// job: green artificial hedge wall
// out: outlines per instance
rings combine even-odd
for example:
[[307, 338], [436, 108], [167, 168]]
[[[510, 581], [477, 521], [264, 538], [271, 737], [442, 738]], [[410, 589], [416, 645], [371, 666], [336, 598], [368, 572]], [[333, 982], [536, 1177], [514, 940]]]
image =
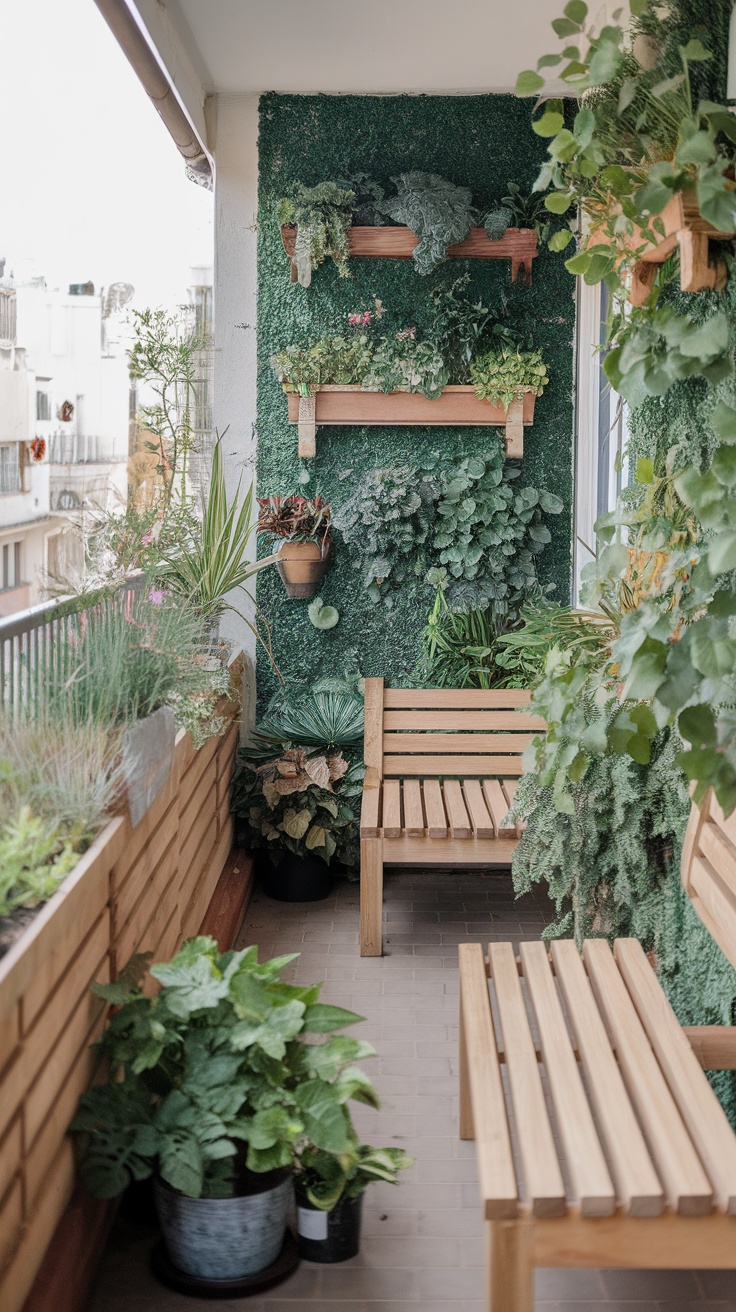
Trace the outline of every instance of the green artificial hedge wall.
[[[476, 205], [487, 206], [504, 195], [509, 180], [530, 191], [546, 146], [531, 130], [529, 104], [507, 95], [451, 96], [301, 96], [270, 93], [261, 98], [259, 151], [258, 326], [258, 494], [323, 494], [336, 506], [343, 504], [366, 469], [418, 462], [435, 449], [458, 457], [486, 452], [503, 439], [497, 429], [420, 428], [320, 428], [309, 484], [300, 489], [296, 428], [287, 423], [286, 399], [268, 364], [276, 349], [346, 327], [349, 312], [373, 308], [378, 297], [386, 309], [386, 330], [429, 326], [434, 312], [428, 289], [470, 272], [472, 291], [487, 300], [507, 296], [510, 321], [532, 333], [550, 367], [551, 383], [537, 405], [534, 427], [526, 430], [523, 480], [561, 495], [566, 510], [547, 519], [553, 538], [537, 561], [542, 583], [554, 583], [556, 598], [568, 601], [571, 563], [574, 285], [561, 257], [543, 250], [534, 262], [532, 287], [510, 281], [510, 261], [452, 260], [424, 279], [407, 260], [354, 260], [349, 279], [340, 279], [330, 259], [315, 272], [310, 289], [291, 284], [277, 219], [278, 200], [298, 181], [309, 185], [362, 171], [389, 189], [391, 177], [410, 169], [435, 172], [471, 189]], [[320, 591], [326, 603], [337, 606], [341, 618], [333, 631], [317, 631], [308, 619], [307, 602], [289, 600], [275, 571], [268, 571], [258, 580], [258, 599], [272, 625], [274, 653], [288, 686], [347, 671], [399, 680], [410, 674], [417, 658], [419, 637], [433, 599], [432, 590], [420, 580], [396, 596], [392, 609], [370, 601], [338, 535], [334, 562]], [[263, 659], [259, 663], [259, 703], [262, 708], [277, 684]]]

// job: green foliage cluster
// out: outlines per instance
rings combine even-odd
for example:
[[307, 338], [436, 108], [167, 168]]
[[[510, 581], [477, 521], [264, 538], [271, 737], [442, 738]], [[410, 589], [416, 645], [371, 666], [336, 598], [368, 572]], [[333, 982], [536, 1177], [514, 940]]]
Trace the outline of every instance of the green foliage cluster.
[[363, 696], [349, 688], [333, 689], [318, 688], [310, 692], [276, 699], [250, 738], [250, 748], [272, 757], [275, 748], [297, 745], [319, 751], [335, 751], [362, 752], [364, 721]]
[[[525, 431], [524, 481], [559, 495], [565, 505], [562, 514], [548, 518], [552, 540], [535, 559], [542, 585], [553, 583], [561, 601], [568, 596], [570, 569], [573, 283], [561, 260], [541, 247], [531, 287], [511, 281], [508, 261], [448, 260], [427, 279], [418, 278], [411, 260], [351, 260], [351, 279], [341, 279], [329, 258], [314, 278], [308, 294], [290, 284], [277, 219], [278, 198], [290, 194], [297, 181], [312, 183], [327, 177], [358, 191], [356, 165], [390, 195], [390, 178], [419, 167], [469, 188], [481, 215], [507, 194], [511, 177], [527, 195], [542, 162], [544, 143], [528, 130], [528, 106], [512, 96], [290, 96], [275, 93], [262, 97], [259, 145], [258, 495], [289, 494], [297, 485], [308, 497], [320, 492], [338, 513], [366, 472], [416, 466], [437, 446], [450, 463], [474, 456], [485, 458], [501, 446], [498, 434], [487, 429], [376, 427], [319, 428], [317, 460], [300, 464], [281, 386], [269, 368], [269, 359], [287, 342], [311, 343], [343, 324], [346, 341], [364, 330], [348, 328], [349, 315], [380, 300], [389, 309], [367, 335], [416, 326], [418, 340], [438, 340], [438, 309], [429, 293], [466, 277], [467, 303], [488, 307], [501, 327], [517, 330], [524, 350], [532, 334], [543, 347], [551, 382], [536, 407], [534, 426]], [[265, 570], [258, 576], [258, 600], [271, 621], [275, 659], [289, 685], [316, 683], [325, 672], [350, 668], [396, 680], [409, 678], [416, 663], [418, 640], [434, 593], [410, 570], [400, 588], [392, 591], [393, 608], [375, 607], [359, 585], [350, 554], [336, 534], [333, 564], [320, 589], [325, 603], [339, 608], [340, 620], [333, 630], [317, 632], [308, 619], [307, 604], [288, 600], [274, 571]], [[277, 685], [269, 668], [259, 660], [258, 681], [261, 714]], [[470, 383], [465, 348], [449, 364], [452, 382]], [[505, 340], [488, 333], [478, 343], [482, 351]], [[376, 222], [368, 212], [355, 222]]]
[[541, 396], [549, 380], [548, 370], [540, 351], [524, 352], [519, 349], [502, 348], [501, 350], [492, 350], [472, 361], [469, 369], [476, 394], [479, 398], [502, 404], [505, 409], [524, 391], [530, 391], [536, 397]]
[[338, 1156], [310, 1147], [301, 1152], [296, 1187], [304, 1193], [313, 1205], [324, 1211], [332, 1211], [341, 1201], [352, 1202], [362, 1195], [370, 1183], [380, 1180], [386, 1183], [397, 1184], [399, 1171], [413, 1165], [413, 1160], [404, 1150], [390, 1147], [379, 1149], [356, 1143], [348, 1153]]
[[558, 920], [545, 932], [547, 936], [574, 936], [580, 946], [585, 937], [637, 936], [649, 948], [657, 948], [661, 901], [668, 881], [676, 879], [680, 850], [689, 811], [689, 796], [676, 760], [680, 745], [672, 731], [663, 731], [655, 741], [650, 762], [643, 766], [624, 756], [596, 757], [582, 780], [573, 784], [570, 796], [573, 805], [563, 814], [558, 809], [552, 786], [543, 784], [533, 771], [522, 776], [514, 802], [514, 814], [527, 822], [512, 862], [516, 894], [522, 894], [538, 883], [544, 883], [556, 905]]
[[296, 957], [290, 955], [259, 963], [256, 946], [221, 954], [214, 939], [201, 937], [187, 941], [172, 961], [152, 966], [150, 973], [163, 987], [154, 998], [142, 992], [138, 980], [145, 962], [135, 958], [128, 972], [114, 984], [93, 986], [94, 993], [117, 1008], [97, 1045], [109, 1061], [109, 1080], [86, 1093], [71, 1129], [82, 1137], [81, 1172], [88, 1189], [98, 1197], [115, 1197], [133, 1180], [145, 1179], [155, 1171], [173, 1188], [190, 1197], [227, 1197], [237, 1191], [239, 1168], [263, 1173], [290, 1165], [308, 1145], [336, 1156], [353, 1151], [356, 1138], [347, 1104], [351, 1099], [377, 1108], [379, 1100], [370, 1081], [353, 1062], [375, 1054], [369, 1043], [333, 1033], [362, 1019], [354, 1013], [318, 1002], [321, 986], [301, 987], [284, 982], [283, 971]]
[[119, 734], [90, 722], [75, 724], [67, 716], [46, 714], [35, 720], [23, 719], [12, 722], [0, 716], [0, 918], [6, 917], [19, 907], [33, 907], [49, 898], [100, 829], [121, 788]]
[[[421, 650], [414, 677], [420, 686], [461, 688], [470, 687], [488, 689], [496, 685], [494, 656], [497, 634], [492, 611], [480, 609], [457, 612], [451, 611], [446, 599], [444, 586], [438, 586], [436, 597], [421, 638]], [[431, 571], [432, 581], [437, 572]]]
[[355, 192], [337, 183], [326, 181], [309, 188], [297, 183], [291, 196], [281, 201], [279, 209], [279, 221], [281, 225], [298, 224], [293, 258], [297, 271], [299, 285], [309, 287], [313, 271], [330, 255], [334, 261], [340, 277], [348, 276], [349, 245], [347, 231], [353, 220]]
[[449, 377], [448, 369], [437, 346], [431, 340], [418, 341], [413, 328], [372, 341], [365, 332], [349, 338], [338, 335], [328, 335], [306, 347], [296, 345], [288, 346], [273, 357], [272, 366], [279, 380], [288, 389], [307, 395], [317, 387], [324, 384], [359, 385], [367, 390], [387, 392], [398, 390], [424, 394], [430, 400], [439, 396]]
[[371, 471], [363, 478], [334, 520], [363, 575], [363, 583], [372, 599], [391, 602], [391, 592], [412, 575], [423, 578], [428, 569], [441, 569], [448, 586], [447, 596], [452, 608], [468, 610], [491, 605], [501, 614], [517, 604], [536, 583], [535, 557], [551, 538], [541, 514], [559, 514], [563, 503], [553, 494], [526, 486], [514, 487], [520, 471], [499, 452], [485, 459], [473, 456], [448, 467], [446, 462], [431, 458], [423, 466]]
[[436, 174], [412, 170], [392, 179], [397, 188], [397, 195], [384, 201], [381, 209], [397, 223], [408, 226], [420, 239], [412, 254], [417, 271], [422, 275], [427, 275], [446, 259], [448, 246], [462, 242], [468, 235], [477, 215], [473, 207], [472, 193], [468, 187], [459, 186]]
[[[632, 25], [616, 19], [599, 30], [586, 29], [588, 6], [581, 0], [570, 0], [561, 17], [551, 24], [557, 36], [569, 42], [561, 52], [542, 56], [537, 70], [551, 69], [579, 98], [580, 107], [571, 128], [567, 126], [561, 100], [547, 99], [533, 129], [549, 141], [548, 158], [535, 184], [538, 190], [552, 189], [545, 203], [550, 212], [563, 215], [580, 206], [592, 221], [591, 230], [569, 268], [593, 283], [605, 278], [613, 290], [621, 287], [621, 278], [638, 251], [665, 232], [659, 216], [671, 197], [685, 190], [695, 191], [701, 215], [720, 232], [736, 230], [736, 199], [729, 173], [736, 143], [736, 126], [725, 104], [695, 93], [698, 66], [712, 60], [711, 52], [696, 35], [683, 40], [683, 6], [660, 7], [649, 0], [631, 0]], [[537, 96], [545, 88], [542, 73], [527, 70], [518, 77], [517, 94]], [[563, 249], [573, 234], [562, 232], [551, 238], [555, 249]]]
[[333, 857], [345, 867], [357, 866], [359, 859], [359, 815], [364, 769], [361, 763], [350, 765], [340, 751], [330, 755], [310, 753], [301, 745], [286, 748], [274, 759], [262, 762], [262, 744], [257, 741], [255, 759], [248, 748], [241, 750], [232, 789], [231, 806], [233, 813], [242, 823], [245, 844], [249, 850], [266, 850], [274, 864], [278, 864], [285, 849], [299, 856], [318, 856], [329, 865]]

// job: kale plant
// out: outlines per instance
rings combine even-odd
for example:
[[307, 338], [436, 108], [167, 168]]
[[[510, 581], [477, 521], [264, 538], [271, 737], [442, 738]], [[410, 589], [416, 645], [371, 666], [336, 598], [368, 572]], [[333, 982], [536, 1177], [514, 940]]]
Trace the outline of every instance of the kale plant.
[[379, 207], [384, 198], [384, 191], [382, 186], [363, 171], [358, 171], [338, 180], [338, 186], [353, 192], [355, 197], [354, 206], [353, 224], [361, 226], [384, 226], [387, 220]]
[[415, 170], [391, 179], [397, 185], [397, 195], [382, 202], [381, 210], [397, 223], [408, 225], [420, 239], [413, 253], [413, 259], [419, 273], [425, 276], [446, 259], [448, 246], [461, 242], [467, 237], [477, 216], [472, 204], [472, 194], [468, 188], [459, 187], [438, 175]]

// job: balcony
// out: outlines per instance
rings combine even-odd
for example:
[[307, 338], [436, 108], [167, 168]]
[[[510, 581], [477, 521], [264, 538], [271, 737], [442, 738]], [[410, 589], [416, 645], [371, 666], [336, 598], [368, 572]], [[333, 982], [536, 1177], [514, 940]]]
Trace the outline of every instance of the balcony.
[[[344, 6], [208, 6], [197, 0], [96, 0], [196, 182], [216, 188], [215, 333], [203, 274], [193, 312], [139, 314], [130, 359], [142, 395], [128, 506], [95, 520], [83, 561], [86, 590], [0, 621], [0, 1035], [0, 1303], [3, 1312], [178, 1312], [218, 1298], [257, 1312], [481, 1312], [734, 1312], [736, 1295], [736, 618], [733, 123], [721, 101], [728, 42], [703, 3], [641, 9], [603, 24], [581, 4], [534, 0], [521, 15], [497, 3], [424, 4], [421, 16], [377, 0], [369, 20]], [[70, 430], [49, 448], [53, 512], [75, 514], [119, 465]], [[546, 55], [547, 18], [563, 46]]]

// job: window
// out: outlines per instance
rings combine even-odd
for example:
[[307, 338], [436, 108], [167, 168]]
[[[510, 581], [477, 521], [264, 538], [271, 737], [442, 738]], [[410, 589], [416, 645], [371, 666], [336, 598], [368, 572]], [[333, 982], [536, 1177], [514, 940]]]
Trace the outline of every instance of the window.
[[22, 541], [4, 542], [0, 556], [0, 591], [7, 591], [22, 585]]
[[626, 408], [622, 398], [613, 391], [603, 370], [601, 348], [605, 340], [607, 310], [606, 289], [600, 285], [588, 286], [578, 280], [577, 349], [577, 421], [574, 568], [574, 600], [578, 603], [582, 568], [591, 560], [596, 549], [595, 521], [614, 507], [619, 493], [629, 483], [625, 452], [628, 435]]
[[0, 343], [5, 346], [12, 346], [16, 344], [16, 324], [17, 312], [15, 291], [7, 288], [0, 288]]
[[51, 421], [51, 406], [49, 393], [42, 390], [36, 390], [36, 417], [37, 421]]
[[19, 444], [14, 443], [10, 444], [0, 444], [0, 494], [9, 494], [19, 492], [21, 488], [20, 450]]

